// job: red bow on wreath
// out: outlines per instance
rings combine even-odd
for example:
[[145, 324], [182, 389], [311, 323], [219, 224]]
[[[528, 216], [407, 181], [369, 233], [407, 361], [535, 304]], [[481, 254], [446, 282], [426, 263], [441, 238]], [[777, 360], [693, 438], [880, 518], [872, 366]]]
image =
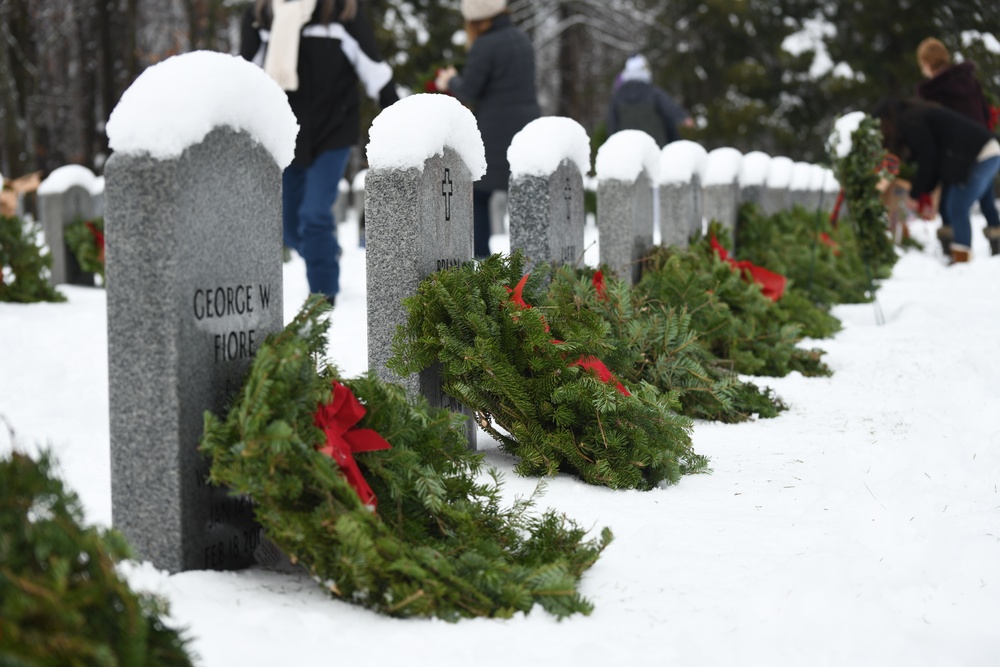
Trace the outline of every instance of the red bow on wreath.
[[772, 301], [776, 301], [782, 296], [788, 280], [784, 276], [755, 265], [748, 261], [737, 261], [729, 257], [727, 251], [721, 246], [713, 234], [710, 240], [711, 245], [721, 260], [729, 263], [734, 270], [740, 270], [745, 279], [748, 275], [753, 282], [761, 286], [763, 294]]
[[91, 221], [86, 221], [86, 226], [93, 236], [98, 249], [98, 258], [101, 263], [104, 263], [105, 259], [105, 240], [104, 233], [96, 227], [96, 225]]
[[[570, 363], [569, 366], [577, 366], [596, 373], [599, 379], [606, 384], [614, 381], [616, 389], [625, 396], [631, 396], [630, 392], [617, 379], [601, 360], [593, 356], [587, 356]], [[523, 290], [530, 273], [523, 276], [513, 290], [506, 286], [505, 288], [511, 296], [511, 301], [520, 309], [531, 309], [531, 305], [526, 303], [523, 298]], [[596, 275], [593, 283], [597, 291], [600, 299], [603, 294], [603, 275], [597, 271], [597, 276], [601, 276], [599, 282]], [[550, 342], [556, 345], [562, 344], [563, 340], [553, 339]], [[549, 328], [546, 323], [545, 328], [547, 332]]]
[[823, 244], [831, 248], [833, 252], [833, 254], [839, 256], [840, 254], [839, 244], [830, 237], [828, 233], [822, 231], [819, 236], [819, 241]]
[[595, 273], [592, 279], [592, 283], [599, 301], [606, 301], [607, 299], [606, 289], [604, 277], [602, 271], [598, 270]]
[[377, 505], [377, 498], [363, 476], [352, 454], [388, 449], [392, 446], [374, 430], [353, 428], [366, 413], [365, 409], [349, 389], [338, 382], [332, 381], [333, 395], [330, 402], [320, 406], [314, 414], [314, 424], [324, 432], [327, 439], [326, 444], [317, 450], [329, 456], [337, 463], [346, 479], [355, 490], [363, 503], [374, 509]]

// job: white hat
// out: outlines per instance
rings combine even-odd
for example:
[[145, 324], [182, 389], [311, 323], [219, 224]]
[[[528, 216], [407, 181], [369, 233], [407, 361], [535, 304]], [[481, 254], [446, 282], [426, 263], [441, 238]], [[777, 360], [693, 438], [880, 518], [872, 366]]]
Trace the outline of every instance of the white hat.
[[650, 82], [652, 77], [649, 62], [642, 54], [636, 54], [627, 59], [624, 69], [621, 74], [622, 81], [630, 81], [637, 80], [646, 82]]
[[461, 0], [461, 12], [464, 18], [468, 21], [476, 21], [491, 18], [500, 14], [507, 8], [507, 4], [506, 0]]

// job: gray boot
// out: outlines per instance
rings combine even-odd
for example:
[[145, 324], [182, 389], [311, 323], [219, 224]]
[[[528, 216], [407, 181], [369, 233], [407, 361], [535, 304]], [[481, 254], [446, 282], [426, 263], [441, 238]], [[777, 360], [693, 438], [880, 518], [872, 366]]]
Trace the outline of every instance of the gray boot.
[[983, 229], [984, 235], [989, 242], [991, 250], [991, 254], [995, 256], [1000, 254], [1000, 227], [992, 227], [988, 226]]
[[941, 244], [943, 254], [947, 257], [950, 257], [951, 253], [951, 246], [954, 236], [952, 228], [949, 226], [940, 226], [937, 231], [937, 236]]

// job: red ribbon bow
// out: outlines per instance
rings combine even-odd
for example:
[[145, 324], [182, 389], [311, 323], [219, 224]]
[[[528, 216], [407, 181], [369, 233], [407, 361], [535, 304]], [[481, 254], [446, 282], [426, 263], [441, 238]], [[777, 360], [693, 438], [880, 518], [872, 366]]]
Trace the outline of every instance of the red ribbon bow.
[[606, 384], [614, 382], [615, 387], [619, 392], [625, 396], [632, 396], [628, 390], [614, 375], [601, 360], [593, 356], [585, 356], [570, 364], [570, 366], [578, 366], [590, 371], [594, 371], [602, 382]]
[[599, 301], [606, 301], [607, 299], [606, 289], [604, 277], [602, 271], [598, 270], [595, 273], [592, 279], [592, 284], [596, 292]]
[[325, 446], [321, 446], [317, 450], [333, 458], [349, 483], [355, 490], [363, 503], [374, 509], [377, 505], [377, 498], [363, 476], [352, 454], [388, 449], [392, 446], [374, 430], [353, 428], [366, 413], [365, 409], [349, 389], [336, 381], [332, 381], [333, 394], [330, 402], [320, 406], [314, 414], [314, 422], [325, 434], [327, 438]]
[[819, 241], [823, 244], [831, 248], [835, 256], [840, 254], [839, 244], [830, 237], [828, 233], [822, 231], [819, 236]]
[[788, 280], [783, 276], [747, 261], [737, 261], [729, 257], [727, 252], [718, 242], [713, 234], [710, 240], [711, 245], [721, 260], [730, 264], [733, 269], [741, 271], [745, 279], [748, 275], [752, 281], [761, 286], [763, 294], [772, 301], [776, 301], [782, 296]]
[[84, 223], [93, 236], [98, 249], [98, 258], [100, 262], [104, 263], [105, 259], [105, 240], [104, 233], [97, 229], [96, 225], [91, 220]]

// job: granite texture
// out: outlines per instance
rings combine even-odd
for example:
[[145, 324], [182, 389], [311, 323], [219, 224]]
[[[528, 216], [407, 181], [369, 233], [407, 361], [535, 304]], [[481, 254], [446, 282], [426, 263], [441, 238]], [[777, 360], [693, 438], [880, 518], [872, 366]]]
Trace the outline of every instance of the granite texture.
[[367, 173], [365, 186], [368, 360], [369, 368], [384, 380], [402, 384], [412, 396], [423, 394], [432, 406], [449, 408], [470, 415], [466, 430], [470, 447], [475, 448], [476, 428], [469, 411], [440, 391], [439, 371], [434, 368], [406, 377], [399, 377], [385, 366], [392, 355], [392, 341], [398, 326], [406, 323], [407, 313], [401, 300], [415, 294], [420, 281], [432, 272], [471, 260], [473, 256], [473, 226], [472, 181], [470, 171], [456, 152], [446, 147], [443, 156], [434, 156], [426, 161], [423, 169], [372, 169]]
[[704, 194], [700, 178], [697, 174], [693, 174], [691, 184], [694, 204], [691, 212], [690, 227], [690, 239], [697, 239], [702, 237], [704, 230]]
[[735, 181], [730, 184], [717, 184], [704, 187], [704, 216], [709, 222], [715, 220], [721, 223], [729, 232], [730, 238], [728, 242], [722, 239], [718, 241], [731, 248], [735, 240], [735, 234], [737, 222], [739, 201], [739, 186]]
[[761, 196], [760, 202], [761, 208], [764, 214], [769, 216], [773, 215], [790, 207], [790, 191], [787, 187], [781, 188], [764, 187]]
[[174, 160], [155, 160], [147, 156], [112, 155], [106, 166], [109, 385], [113, 521], [144, 559], [171, 572], [195, 569], [231, 569], [251, 565], [259, 534], [248, 499], [230, 497], [226, 490], [206, 486], [208, 463], [197, 450], [206, 410], [222, 415], [231, 396], [238, 390], [254, 353], [267, 334], [282, 330], [281, 172], [269, 152], [247, 134], [218, 127]]
[[52, 262], [50, 281], [53, 285], [66, 284], [94, 286], [94, 275], [82, 271], [75, 257], [65, 244], [64, 227], [76, 221], [92, 219], [98, 216], [103, 203], [103, 196], [99, 202], [85, 187], [73, 186], [62, 192], [38, 196], [38, 210]]
[[687, 248], [692, 234], [692, 221], [694, 214], [694, 189], [691, 183], [670, 183], [659, 186], [659, 200], [660, 214], [659, 219], [661, 240], [661, 244], [666, 247], [672, 246], [680, 248]]
[[584, 206], [583, 179], [578, 167], [569, 160], [563, 160], [555, 172], [547, 177], [535, 176], [520, 176], [511, 180], [508, 196], [508, 206], [510, 221], [510, 250], [522, 249], [527, 257], [529, 270], [537, 262], [561, 263], [574, 265], [581, 261], [584, 249]]
[[652, 183], [644, 171], [634, 183], [616, 180], [599, 181], [597, 197], [597, 221], [600, 243], [600, 262], [607, 265], [618, 277], [636, 284], [641, 276], [642, 261], [653, 247], [654, 198]]

